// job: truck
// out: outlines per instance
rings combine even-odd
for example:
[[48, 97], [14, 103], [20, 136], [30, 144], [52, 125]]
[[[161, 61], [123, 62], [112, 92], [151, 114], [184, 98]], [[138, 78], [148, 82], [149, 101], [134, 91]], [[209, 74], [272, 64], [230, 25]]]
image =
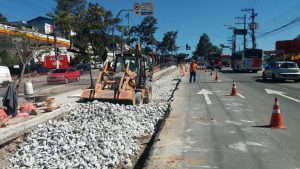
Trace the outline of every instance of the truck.
[[[56, 66], [56, 57], [54, 56], [45, 56], [43, 64], [43, 66], [49, 69], [54, 69], [58, 68]], [[58, 57], [57, 55], [58, 61], [58, 67], [61, 68], [65, 68], [69, 67], [68, 55], [67, 57], [67, 55], [59, 55]]]

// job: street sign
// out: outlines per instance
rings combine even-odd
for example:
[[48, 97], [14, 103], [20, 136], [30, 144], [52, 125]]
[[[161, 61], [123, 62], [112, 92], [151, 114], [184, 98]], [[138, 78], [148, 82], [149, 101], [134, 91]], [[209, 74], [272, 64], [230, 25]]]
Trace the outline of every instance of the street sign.
[[247, 29], [234, 29], [234, 34], [239, 35], [247, 35]]
[[140, 8], [140, 4], [138, 3], [134, 3], [134, 7], [133, 5], [135, 15], [136, 15], [140, 16], [141, 14]]
[[142, 15], [153, 15], [153, 7], [152, 3], [134, 3], [134, 13], [139, 16]]

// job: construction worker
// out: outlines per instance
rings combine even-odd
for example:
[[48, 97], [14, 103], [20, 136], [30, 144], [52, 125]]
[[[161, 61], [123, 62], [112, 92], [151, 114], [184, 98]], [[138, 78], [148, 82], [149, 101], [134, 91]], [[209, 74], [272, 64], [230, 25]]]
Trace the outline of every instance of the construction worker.
[[189, 82], [191, 83], [192, 82], [192, 78], [193, 78], [193, 82], [196, 82], [196, 75], [197, 67], [198, 67], [195, 60], [193, 58], [190, 64], [190, 77]]

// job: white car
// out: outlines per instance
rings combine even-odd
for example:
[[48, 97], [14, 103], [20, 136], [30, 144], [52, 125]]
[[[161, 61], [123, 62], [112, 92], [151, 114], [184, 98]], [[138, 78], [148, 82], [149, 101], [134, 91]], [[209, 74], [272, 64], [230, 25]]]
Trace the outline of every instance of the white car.
[[265, 80], [268, 78], [270, 78], [274, 81], [279, 80], [294, 80], [296, 83], [300, 82], [300, 70], [296, 63], [289, 61], [276, 61], [278, 62], [273, 62], [266, 65], [262, 75], [264, 81]]
[[7, 66], [0, 66], [0, 84], [3, 86], [5, 86], [12, 82], [11, 74]]

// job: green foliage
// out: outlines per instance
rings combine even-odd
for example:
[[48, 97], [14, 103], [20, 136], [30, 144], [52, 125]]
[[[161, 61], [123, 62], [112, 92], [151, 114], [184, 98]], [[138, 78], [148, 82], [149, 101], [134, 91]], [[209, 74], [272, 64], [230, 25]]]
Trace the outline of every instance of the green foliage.
[[1, 65], [6, 65], [4, 66], [12, 67], [13, 65], [20, 64], [20, 60], [17, 58], [10, 56], [8, 52], [5, 50], [1, 51], [0, 52], [0, 57]]
[[178, 32], [176, 31], [169, 31], [171, 32], [166, 32], [164, 35], [163, 39], [161, 43], [159, 43], [159, 48], [162, 54], [169, 54], [169, 52], [172, 52], [177, 50], [176, 41]]
[[137, 32], [137, 35], [139, 38], [141, 45], [145, 44], [146, 46], [151, 45], [154, 41], [154, 34], [158, 28], [156, 27], [157, 23], [157, 19], [153, 16], [146, 16], [141, 23], [135, 28]]
[[200, 38], [195, 51], [193, 53], [194, 56], [206, 56], [209, 54], [207, 53], [215, 52], [219, 52], [220, 54], [221, 50], [221, 49], [217, 48], [219, 47], [213, 45], [210, 41], [210, 39], [206, 33], [204, 33]]
[[0, 23], [4, 23], [7, 22], [7, 18], [0, 13]]

